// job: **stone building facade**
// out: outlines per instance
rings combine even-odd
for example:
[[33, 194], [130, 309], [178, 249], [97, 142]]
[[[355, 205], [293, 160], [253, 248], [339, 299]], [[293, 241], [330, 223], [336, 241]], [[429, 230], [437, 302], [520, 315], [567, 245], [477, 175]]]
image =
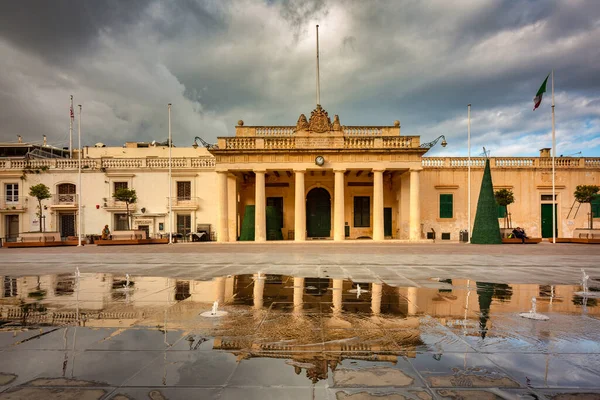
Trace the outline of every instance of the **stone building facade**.
[[[138, 200], [132, 209], [131, 228], [146, 230], [151, 237], [173, 231], [185, 235], [209, 227], [211, 239], [226, 242], [237, 241], [247, 205], [256, 205], [255, 241], [267, 240], [265, 207], [274, 206], [280, 215], [283, 238], [289, 240], [332, 239], [336, 241], [361, 238], [419, 241], [430, 238], [457, 241], [461, 230], [470, 230], [467, 218], [468, 161], [466, 157], [424, 157], [431, 144], [422, 144], [419, 136], [402, 136], [399, 121], [390, 126], [344, 126], [337, 115], [331, 120], [327, 112], [318, 105], [309, 118], [301, 114], [295, 126], [247, 126], [239, 120], [234, 137], [218, 137], [218, 144], [208, 148], [193, 146], [172, 149], [172, 180], [168, 179], [168, 147], [164, 144], [128, 143], [121, 147], [86, 147], [82, 153], [82, 191], [78, 190], [78, 159], [48, 158], [0, 157], [0, 237], [14, 241], [21, 232], [38, 231], [42, 223], [46, 231], [59, 231], [63, 237], [76, 236], [79, 200], [82, 204], [82, 234], [99, 234], [105, 224], [113, 231], [124, 229], [127, 221], [124, 204], [113, 199], [112, 195], [120, 186], [136, 189]], [[506, 188], [514, 191], [515, 203], [509, 206], [513, 226], [522, 226], [531, 237], [552, 237], [552, 203], [556, 205], [557, 237], [573, 237], [574, 228], [586, 228], [590, 207], [573, 202], [576, 185], [600, 185], [600, 158], [556, 157], [556, 199], [552, 199], [552, 161], [548, 149], [542, 149], [540, 157], [503, 157], [490, 159], [494, 189]], [[471, 224], [475, 216], [485, 158], [475, 156], [471, 161]], [[29, 187], [41, 182], [51, 188], [52, 198], [44, 201], [43, 219], [37, 217], [37, 202], [28, 196]], [[600, 204], [593, 204], [594, 216], [600, 220]], [[173, 212], [169, 218], [169, 186]]]

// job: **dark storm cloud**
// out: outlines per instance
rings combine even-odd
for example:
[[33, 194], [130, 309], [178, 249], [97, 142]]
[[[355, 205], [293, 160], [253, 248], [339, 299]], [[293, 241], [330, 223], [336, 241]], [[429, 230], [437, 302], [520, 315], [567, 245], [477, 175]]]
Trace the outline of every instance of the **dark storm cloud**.
[[4, 38], [18, 47], [57, 62], [65, 62], [65, 58], [71, 59], [96, 49], [94, 45], [99, 32], [104, 29], [109, 28], [120, 34], [127, 30], [129, 26], [139, 19], [144, 17], [145, 10], [150, 3], [145, 0], [129, 0], [125, 1], [113, 0], [100, 1], [42, 0], [34, 1], [2, 1], [0, 7], [0, 37]]

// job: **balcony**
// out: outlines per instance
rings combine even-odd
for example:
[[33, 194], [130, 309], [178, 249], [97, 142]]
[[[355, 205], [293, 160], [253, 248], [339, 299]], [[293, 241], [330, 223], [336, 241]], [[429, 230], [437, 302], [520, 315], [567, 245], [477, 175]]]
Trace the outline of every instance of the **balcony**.
[[50, 207], [53, 209], [74, 209], [78, 207], [78, 194], [53, 194], [50, 200]]
[[27, 198], [24, 199], [20, 197], [15, 201], [9, 201], [13, 199], [0, 198], [0, 213], [24, 213], [27, 209]]
[[[184, 196], [182, 197], [172, 197], [172, 208], [175, 210], [193, 211], [198, 209], [199, 201], [199, 197], [192, 197]], [[169, 206], [169, 199], [167, 196], [167, 210]]]
[[[108, 211], [120, 211], [125, 212], [127, 208], [126, 207], [126, 203], [122, 201], [119, 201], [113, 198], [103, 198], [102, 208]], [[135, 203], [133, 204], [129, 204], [129, 211], [132, 212], [136, 210], [136, 205]]]

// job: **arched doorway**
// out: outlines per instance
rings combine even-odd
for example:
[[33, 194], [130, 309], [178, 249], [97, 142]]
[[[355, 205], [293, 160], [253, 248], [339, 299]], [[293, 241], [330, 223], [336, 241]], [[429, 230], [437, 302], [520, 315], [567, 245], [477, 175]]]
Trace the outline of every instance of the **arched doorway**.
[[328, 191], [322, 188], [314, 188], [307, 194], [306, 209], [306, 221], [307, 237], [330, 237], [331, 225], [331, 199]]

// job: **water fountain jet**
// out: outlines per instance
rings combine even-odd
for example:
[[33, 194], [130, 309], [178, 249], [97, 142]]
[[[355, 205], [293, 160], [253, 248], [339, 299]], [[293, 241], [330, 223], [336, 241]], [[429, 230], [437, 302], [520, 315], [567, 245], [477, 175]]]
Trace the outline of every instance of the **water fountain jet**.
[[583, 290], [578, 292], [575, 292], [575, 295], [580, 296], [586, 298], [596, 298], [600, 297], [600, 292], [589, 291], [589, 275], [587, 275], [584, 269], [581, 269], [582, 275], [582, 284]]
[[225, 311], [219, 311], [218, 308], [218, 301], [215, 301], [212, 306], [211, 311], [208, 311], [201, 313], [201, 316], [206, 317], [212, 318], [219, 317], [226, 315], [228, 313]]
[[519, 314], [521, 317], [536, 320], [540, 320], [542, 321], [549, 320], [549, 317], [545, 315], [537, 313], [536, 308], [537, 310], [537, 302], [535, 297], [532, 297], [532, 307], [530, 311], [526, 313], [521, 313]]

